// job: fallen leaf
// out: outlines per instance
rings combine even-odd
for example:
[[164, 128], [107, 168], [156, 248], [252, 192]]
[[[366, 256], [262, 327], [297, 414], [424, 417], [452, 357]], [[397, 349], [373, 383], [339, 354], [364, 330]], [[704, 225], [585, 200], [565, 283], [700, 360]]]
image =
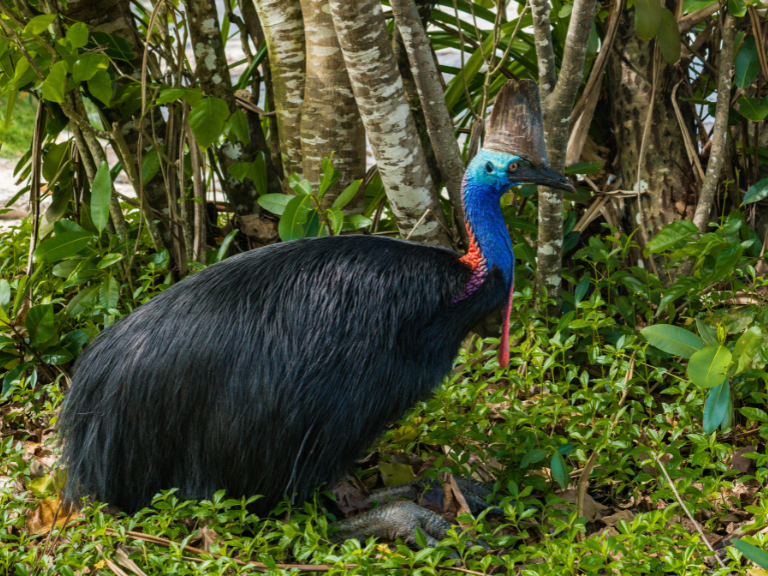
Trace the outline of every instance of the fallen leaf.
[[621, 510], [610, 516], [601, 517], [603, 518], [599, 519], [609, 527], [614, 527], [621, 521], [630, 522], [634, 519], [635, 515], [634, 513], [628, 510]]
[[[609, 508], [594, 500], [591, 495], [585, 493], [583, 515], [589, 523], [601, 518], [600, 512]], [[578, 495], [577, 489], [569, 489], [557, 493], [559, 499], [566, 501], [570, 505], [554, 504], [552, 508], [563, 510], [567, 512], [571, 509], [576, 509], [577, 505]]]
[[382, 476], [382, 480], [385, 486], [390, 487], [408, 483], [417, 479], [410, 465], [394, 463], [380, 462], [378, 466]]
[[35, 535], [43, 535], [49, 533], [53, 527], [54, 516], [56, 519], [56, 526], [62, 526], [64, 523], [73, 518], [79, 517], [79, 512], [73, 511], [71, 502], [65, 505], [61, 505], [59, 498], [39, 499], [37, 507], [32, 513], [27, 516], [25, 523], [26, 528], [29, 533]]
[[755, 460], [745, 457], [745, 454], [757, 452], [756, 448], [752, 446], [747, 446], [734, 451], [731, 457], [731, 460], [728, 466], [728, 470], [737, 470], [745, 474], [752, 474], [756, 469], [755, 464]]

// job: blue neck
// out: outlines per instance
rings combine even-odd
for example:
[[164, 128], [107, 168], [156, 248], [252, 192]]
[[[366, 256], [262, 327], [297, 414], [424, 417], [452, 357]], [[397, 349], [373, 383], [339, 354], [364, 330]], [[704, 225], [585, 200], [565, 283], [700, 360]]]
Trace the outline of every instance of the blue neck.
[[512, 185], [507, 181], [487, 175], [484, 167], [489, 158], [493, 158], [502, 153], [481, 149], [466, 170], [462, 185], [462, 196], [466, 219], [470, 232], [474, 236], [478, 246], [487, 263], [488, 272], [495, 266], [499, 267], [503, 274], [508, 288], [512, 279], [514, 270], [514, 256], [509, 234], [503, 218], [500, 206], [500, 196]]

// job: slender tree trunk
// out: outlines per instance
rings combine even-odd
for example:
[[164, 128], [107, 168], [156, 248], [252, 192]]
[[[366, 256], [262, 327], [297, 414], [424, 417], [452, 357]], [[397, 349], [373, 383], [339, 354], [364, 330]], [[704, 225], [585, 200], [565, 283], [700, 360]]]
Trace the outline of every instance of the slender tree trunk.
[[305, 84], [305, 43], [303, 19], [299, 0], [254, 0], [267, 44], [279, 135], [280, 148], [284, 173], [287, 178], [294, 172], [301, 174], [302, 170], [301, 115]]
[[[328, 208], [341, 191], [353, 181], [364, 177], [366, 172], [365, 141], [365, 130], [360, 116], [328, 6], [328, 0], [301, 0], [306, 42], [306, 73], [304, 97], [301, 115], [301, 146], [303, 158], [303, 175], [316, 190], [323, 176], [322, 159], [334, 152], [333, 165], [340, 173], [339, 179], [326, 193], [323, 199], [323, 205]], [[363, 213], [364, 195], [360, 194], [346, 207], [349, 212]]]
[[380, 3], [376, 0], [361, 0], [351, 3], [341, 0], [329, 0], [335, 27], [358, 105], [401, 236], [425, 243], [450, 245], [450, 239], [445, 229], [446, 223], [405, 95], [402, 80], [398, 71]]
[[[660, 59], [656, 92], [653, 101], [653, 43], [639, 39], [636, 34], [633, 13], [627, 12], [622, 16], [617, 37], [608, 63], [609, 85], [613, 105], [612, 116], [618, 151], [618, 165], [626, 189], [635, 189], [638, 181], [638, 166], [641, 166], [640, 185], [640, 201], [628, 199], [630, 215], [627, 232], [638, 229], [635, 239], [642, 247], [664, 226], [681, 218], [692, 219], [695, 205], [695, 193], [691, 188], [693, 181], [682, 132], [671, 102], [671, 90], [678, 80], [676, 71]], [[647, 259], [643, 262], [651, 271], [655, 267], [664, 282], [671, 279], [662, 259], [658, 258], [652, 262]], [[641, 154], [648, 110], [652, 110], [651, 125]]]

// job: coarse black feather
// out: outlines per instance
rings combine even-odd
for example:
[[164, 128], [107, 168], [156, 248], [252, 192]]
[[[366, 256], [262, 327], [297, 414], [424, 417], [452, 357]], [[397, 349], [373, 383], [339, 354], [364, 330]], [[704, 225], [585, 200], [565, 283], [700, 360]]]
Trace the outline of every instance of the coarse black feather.
[[453, 301], [463, 291], [472, 271], [449, 250], [379, 237], [347, 236], [293, 241], [250, 251], [202, 270], [159, 295], [99, 335], [76, 363], [73, 385], [66, 398], [59, 425], [65, 437], [64, 461], [68, 467], [67, 496], [76, 500], [89, 494], [131, 513], [147, 505], [160, 490], [178, 487], [180, 498], [210, 498], [215, 491], [225, 488], [229, 497], [264, 495], [252, 508], [266, 514], [287, 494], [302, 499], [323, 483], [336, 480], [377, 438], [387, 426], [432, 392], [450, 370], [463, 338], [479, 320], [503, 303], [507, 291], [500, 270], [493, 269], [477, 292], [458, 302]]

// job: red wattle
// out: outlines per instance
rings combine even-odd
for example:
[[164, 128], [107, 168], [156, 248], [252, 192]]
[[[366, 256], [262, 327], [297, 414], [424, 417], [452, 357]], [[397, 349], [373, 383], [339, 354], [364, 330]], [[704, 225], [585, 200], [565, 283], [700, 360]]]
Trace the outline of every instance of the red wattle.
[[511, 310], [513, 301], [514, 283], [514, 274], [511, 280], [509, 293], [504, 306], [502, 331], [500, 339], [500, 344], [498, 356], [498, 360], [501, 367], [506, 367], [509, 362], [509, 327]]

